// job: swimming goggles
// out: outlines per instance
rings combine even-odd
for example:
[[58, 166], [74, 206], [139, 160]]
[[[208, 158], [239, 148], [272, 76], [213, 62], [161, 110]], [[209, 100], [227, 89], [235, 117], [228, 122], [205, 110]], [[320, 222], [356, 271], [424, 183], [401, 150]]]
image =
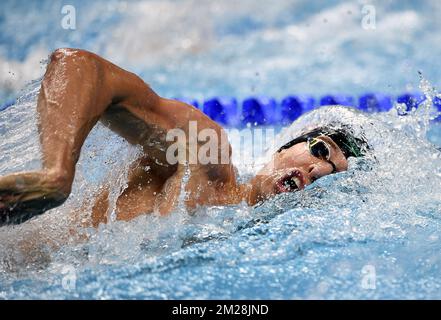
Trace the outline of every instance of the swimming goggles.
[[308, 138], [307, 141], [307, 146], [309, 151], [311, 155], [317, 158], [325, 161], [332, 165], [333, 169], [332, 173], [337, 172], [337, 170], [335, 164], [330, 160], [331, 156], [331, 148], [328, 143], [327, 143], [321, 139], [317, 138]]

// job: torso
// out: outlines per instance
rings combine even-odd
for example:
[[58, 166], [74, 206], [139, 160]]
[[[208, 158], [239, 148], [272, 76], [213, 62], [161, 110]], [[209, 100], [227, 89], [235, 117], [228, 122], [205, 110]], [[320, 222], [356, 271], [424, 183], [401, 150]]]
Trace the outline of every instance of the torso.
[[[116, 204], [117, 220], [130, 220], [142, 214], [154, 212], [161, 214], [167, 214], [179, 205], [184, 205], [191, 210], [199, 205], [209, 205], [222, 204], [224, 199], [236, 187], [236, 173], [231, 161], [226, 164], [205, 164], [196, 163], [188, 165], [180, 164], [169, 164], [166, 157], [167, 148], [174, 142], [166, 141], [167, 130], [173, 129], [164, 125], [150, 124], [148, 119], [139, 119], [125, 109], [117, 106], [112, 106], [100, 120], [112, 130], [125, 138], [129, 143], [141, 145], [143, 149], [143, 156], [133, 163], [129, 173], [128, 186], [118, 199]], [[215, 130], [218, 135], [224, 134], [223, 129], [198, 110], [176, 101], [166, 100], [163, 107], [164, 111], [172, 115], [177, 128], [182, 129], [188, 138], [189, 128], [189, 121], [196, 121], [198, 130], [209, 129]], [[108, 188], [99, 195], [93, 208], [92, 217], [92, 222], [94, 226], [107, 221], [109, 205], [108, 200]], [[219, 155], [226, 151], [230, 160], [231, 148], [228, 143], [223, 145], [219, 144]], [[182, 183], [186, 174], [187, 176], [184, 195], [182, 195]], [[203, 143], [198, 143], [198, 150]]]

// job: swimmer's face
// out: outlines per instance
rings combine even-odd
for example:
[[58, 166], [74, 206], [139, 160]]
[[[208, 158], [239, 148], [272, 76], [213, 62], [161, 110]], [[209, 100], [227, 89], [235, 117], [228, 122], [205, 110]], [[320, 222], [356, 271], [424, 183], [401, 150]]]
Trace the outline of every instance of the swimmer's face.
[[341, 150], [330, 137], [324, 136], [320, 136], [312, 140], [296, 144], [289, 148], [276, 153], [273, 157], [272, 161], [263, 168], [252, 181], [252, 189], [250, 199], [254, 199], [254, 203], [267, 199], [277, 194], [288, 192], [294, 192], [303, 189], [308, 185], [322, 177], [333, 173], [347, 170], [348, 166], [348, 162]]

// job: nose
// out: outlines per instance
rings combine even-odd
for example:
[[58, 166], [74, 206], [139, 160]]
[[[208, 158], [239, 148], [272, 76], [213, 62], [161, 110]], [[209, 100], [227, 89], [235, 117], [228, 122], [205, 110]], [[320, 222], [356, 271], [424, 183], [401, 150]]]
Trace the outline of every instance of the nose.
[[328, 174], [327, 165], [319, 162], [315, 162], [317, 163], [310, 164], [307, 168], [308, 178], [311, 182], [311, 183], [320, 178]]
[[312, 184], [316, 179], [317, 181], [318, 177], [316, 177], [316, 173], [314, 172], [318, 171], [316, 169], [316, 164], [312, 164], [308, 166], [307, 171], [308, 179]]

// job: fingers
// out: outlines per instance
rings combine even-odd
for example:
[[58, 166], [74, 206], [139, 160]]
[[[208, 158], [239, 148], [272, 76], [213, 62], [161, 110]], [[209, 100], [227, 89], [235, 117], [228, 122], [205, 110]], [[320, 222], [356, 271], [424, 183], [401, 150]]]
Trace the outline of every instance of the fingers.
[[0, 191], [0, 208], [4, 208], [20, 201], [20, 197], [19, 195], [15, 195], [11, 192], [4, 192]]
[[0, 204], [0, 227], [13, 224], [19, 224], [28, 220], [36, 215], [43, 213], [37, 210], [22, 203], [16, 203], [10, 206], [5, 204]]
[[51, 209], [61, 205], [68, 198], [60, 198], [56, 199], [52, 198], [43, 197], [41, 198], [35, 199], [27, 201], [20, 201], [20, 198], [17, 202], [8, 203], [0, 202], [0, 227], [13, 224], [20, 224]]
[[7, 225], [14, 224], [18, 224], [23, 222], [35, 215], [35, 210], [32, 210], [32, 207], [28, 207], [26, 203], [21, 203], [17, 197], [5, 194], [0, 196], [1, 197], [0, 202], [0, 227]]
[[[29, 215], [29, 211], [27, 209], [25, 204], [20, 201], [21, 195], [15, 195], [10, 193], [12, 192], [8, 192], [2, 191], [4, 192], [0, 192], [0, 227], [6, 225], [13, 224], [17, 224], [28, 219], [29, 218], [24, 218]], [[33, 215], [29, 216], [32, 217]]]
[[4, 204], [0, 202], [0, 227], [6, 224], [8, 224], [9, 218], [9, 214], [10, 212], [8, 207]]

